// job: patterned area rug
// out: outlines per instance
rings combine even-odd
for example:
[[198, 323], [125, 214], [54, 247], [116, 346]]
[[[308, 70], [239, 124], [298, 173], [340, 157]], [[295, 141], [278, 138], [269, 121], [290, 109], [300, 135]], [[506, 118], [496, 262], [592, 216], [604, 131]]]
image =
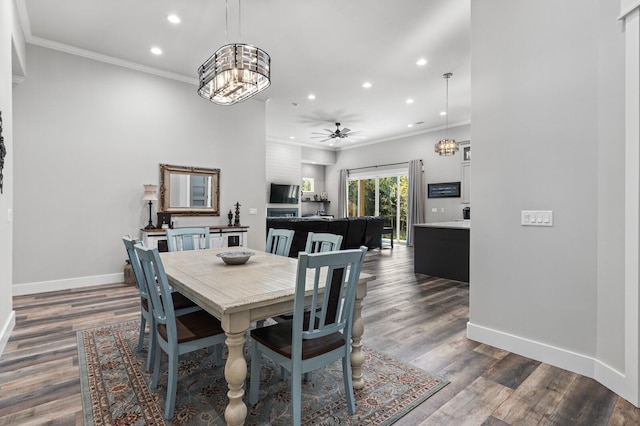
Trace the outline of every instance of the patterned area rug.
[[[180, 357], [177, 401], [174, 418], [166, 421], [163, 417], [166, 388], [166, 355], [163, 359], [163, 373], [157, 390], [150, 390], [151, 373], [144, 370], [146, 359], [146, 348], [141, 352], [137, 352], [138, 321], [130, 321], [78, 332], [78, 346], [85, 425], [223, 425], [227, 389], [224, 377], [224, 366], [216, 362], [215, 351], [200, 350]], [[313, 372], [311, 381], [303, 384], [303, 424], [342, 425], [390, 425], [447, 384], [446, 380], [431, 375], [371, 349], [364, 348], [365, 361], [364, 368], [365, 388], [355, 392], [357, 412], [349, 416], [346, 406], [340, 361]], [[280, 369], [263, 357], [261, 376], [261, 401], [254, 406], [248, 405], [247, 425], [291, 425], [290, 406], [290, 389], [288, 381], [280, 381]]]

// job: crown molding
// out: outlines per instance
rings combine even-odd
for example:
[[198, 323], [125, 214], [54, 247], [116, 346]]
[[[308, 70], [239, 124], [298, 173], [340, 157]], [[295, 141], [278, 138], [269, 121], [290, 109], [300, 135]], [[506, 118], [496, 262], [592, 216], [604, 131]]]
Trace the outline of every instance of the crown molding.
[[118, 66], [158, 76], [194, 85], [198, 85], [198, 78], [186, 76], [162, 70], [157, 68], [146, 66], [133, 62], [98, 53], [42, 38], [29, 35], [26, 38], [27, 43], [59, 51]]
[[622, 12], [621, 15], [616, 19], [621, 20], [625, 20], [627, 16], [637, 9], [639, 9], [640, 7], [640, 0], [633, 0], [627, 5], [622, 5], [621, 10], [622, 8]]
[[[335, 149], [339, 151], [360, 148], [366, 146], [386, 142], [402, 139], [410, 137], [433, 133], [437, 131], [445, 130], [448, 128], [445, 126], [438, 126], [436, 127], [428, 128], [417, 131], [410, 132], [399, 134], [392, 136], [359, 143], [355, 144], [351, 144], [347, 146], [342, 146]], [[469, 120], [453, 123], [449, 123], [448, 129], [450, 129], [470, 124], [471, 122]]]

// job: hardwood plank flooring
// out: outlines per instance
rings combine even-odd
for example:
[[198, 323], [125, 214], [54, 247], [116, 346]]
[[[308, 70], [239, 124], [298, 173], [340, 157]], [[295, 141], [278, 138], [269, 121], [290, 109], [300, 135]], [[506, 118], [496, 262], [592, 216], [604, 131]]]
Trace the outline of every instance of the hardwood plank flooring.
[[[370, 252], [367, 256], [364, 269], [378, 277], [371, 285], [363, 304], [363, 317], [365, 324], [364, 344], [430, 372], [446, 377], [451, 383], [401, 419], [397, 425], [640, 425], [640, 410], [595, 381], [567, 371], [467, 339], [469, 284], [413, 273], [413, 250], [397, 244], [393, 249]], [[15, 297], [16, 326], [0, 360], [0, 425], [83, 425], [76, 337], [76, 331], [86, 328], [139, 318], [138, 296], [134, 286], [116, 283], [109, 285]]]

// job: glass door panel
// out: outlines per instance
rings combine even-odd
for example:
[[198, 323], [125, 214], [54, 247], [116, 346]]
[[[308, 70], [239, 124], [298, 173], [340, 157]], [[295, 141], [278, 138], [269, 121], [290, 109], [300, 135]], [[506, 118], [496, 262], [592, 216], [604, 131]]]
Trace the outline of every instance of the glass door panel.
[[398, 179], [396, 175], [391, 177], [383, 177], [379, 178], [379, 188], [378, 192], [379, 198], [379, 215], [383, 217], [384, 221], [384, 226], [393, 226], [394, 230], [393, 238], [397, 238], [397, 225], [396, 227], [398, 208], [397, 210], [398, 192]]
[[376, 178], [371, 178], [369, 179], [364, 179], [360, 180], [360, 203], [359, 216], [376, 216]]
[[382, 216], [384, 220], [384, 226], [394, 226], [393, 238], [400, 241], [406, 241], [408, 213], [408, 179], [406, 175], [396, 175], [394, 176], [383, 176], [350, 180], [348, 184], [348, 216]]
[[359, 182], [358, 180], [350, 180], [348, 186], [348, 216], [358, 216]]

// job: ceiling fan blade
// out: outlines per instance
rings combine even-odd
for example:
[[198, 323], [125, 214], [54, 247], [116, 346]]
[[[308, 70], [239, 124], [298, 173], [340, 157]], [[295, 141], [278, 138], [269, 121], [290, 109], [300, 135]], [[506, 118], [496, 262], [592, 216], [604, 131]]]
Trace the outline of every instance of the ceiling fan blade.
[[347, 133], [351, 132], [351, 129], [344, 127], [346, 128], [344, 128], [340, 131], [343, 133]]
[[326, 138], [326, 139], [319, 141], [319, 142], [323, 143], [321, 142], [325, 142], [331, 140], [331, 138]]
[[320, 135], [327, 136], [332, 133], [330, 132], [329, 134], [325, 133], [315, 132], [311, 132], [311, 134], [315, 134]]
[[331, 134], [335, 131], [328, 129], [322, 129], [324, 130], [330, 134]]

